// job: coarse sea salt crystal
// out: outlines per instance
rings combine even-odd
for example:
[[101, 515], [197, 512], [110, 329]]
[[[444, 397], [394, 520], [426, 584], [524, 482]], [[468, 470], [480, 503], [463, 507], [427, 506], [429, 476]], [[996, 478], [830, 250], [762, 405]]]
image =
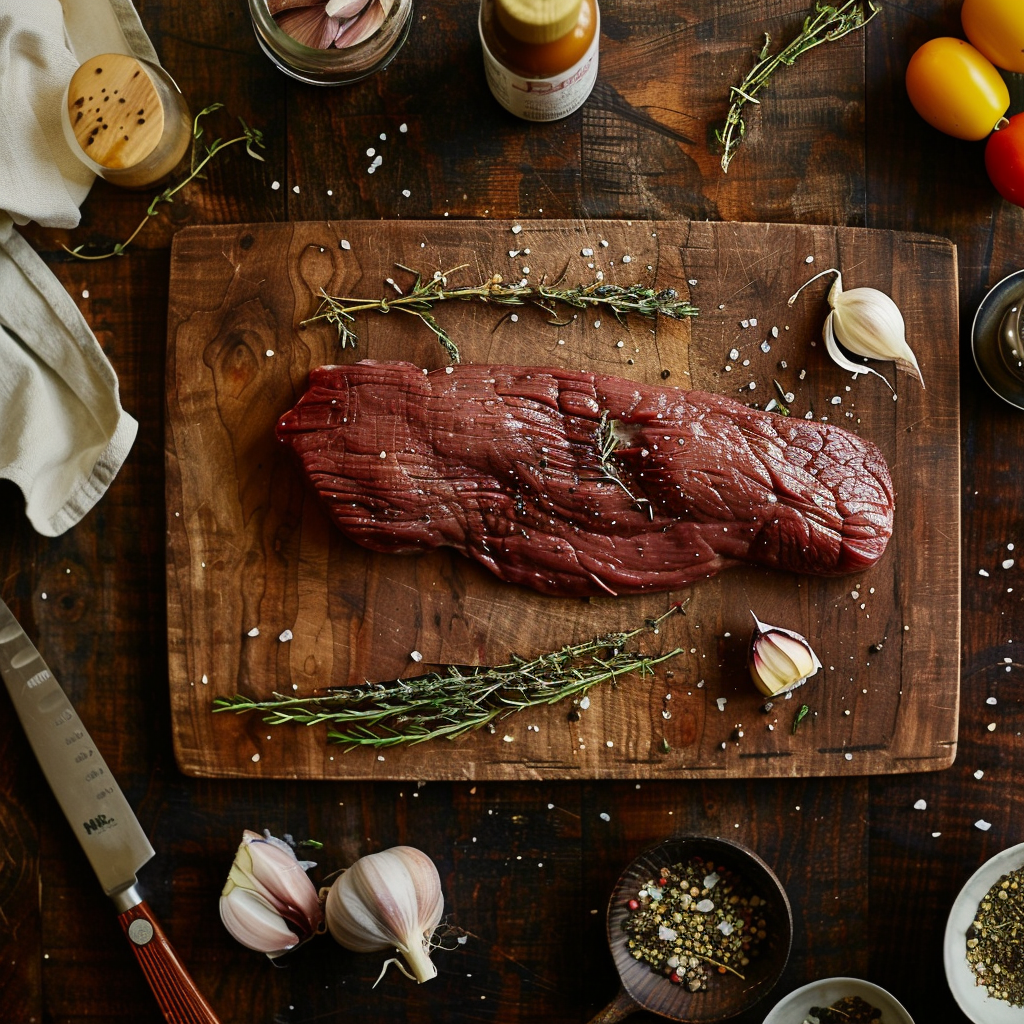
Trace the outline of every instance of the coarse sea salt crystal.
[[918, 799], [914, 804], [914, 809], [919, 810], [925, 810], [927, 807], [927, 802], [923, 799]]
[[300, 193], [300, 188], [298, 185], [294, 185], [292, 189], [293, 193], [298, 194]]
[[260, 631], [259, 631], [258, 627], [254, 627], [248, 631], [247, 634], [250, 637], [255, 637], [259, 636]]
[[976, 828], [982, 831], [988, 831], [992, 827], [991, 823], [984, 820], [984, 819], [980, 819], [974, 823]]
[[419, 663], [423, 662], [423, 657], [422, 653], [417, 650], [411, 651], [409, 656], [414, 662]]
[[609, 822], [610, 820], [610, 815], [606, 812], [602, 812], [598, 815], [602, 821]]
[[285, 629], [280, 633], [278, 638], [280, 642], [287, 642], [293, 640], [293, 632], [289, 629]]
[[276, 191], [280, 189], [280, 182], [276, 180], [271, 183], [271, 189]]
[[411, 191], [408, 189], [403, 189], [402, 192], [403, 197], [408, 198], [411, 196]]
[[403, 122], [399, 127], [399, 132], [403, 134], [408, 132], [408, 125]]
[[978, 572], [979, 575], [983, 577], [989, 577], [989, 574], [990, 575], [988, 571], [984, 569], [980, 569]]
[[586, 695], [580, 700], [579, 707], [584, 710], [588, 709], [590, 706], [590, 697]]
[[714, 903], [709, 899], [704, 899], [696, 904], [696, 910], [703, 913], [707, 913], [714, 909]]
[[1001, 565], [1003, 569], [1009, 569], [1013, 567], [1014, 563], [1014, 559], [1006, 559], [1002, 561]]
[[720, 712], [724, 712], [725, 706], [727, 702], [727, 698], [723, 697], [716, 698], [717, 707]]
[[523, 230], [520, 224], [514, 224], [511, 229], [512, 233], [517, 235]]
[[662, 924], [659, 927], [658, 936], [659, 940], [674, 942], [676, 939], [678, 934], [676, 930], [669, 928]]
[[996, 697], [989, 697], [986, 701], [987, 704], [992, 705], [996, 705], [998, 702]]
[[984, 776], [984, 770], [978, 769], [972, 774], [976, 780], [981, 780]]
[[341, 239], [339, 244], [341, 249], [346, 251], [351, 250], [351, 243], [345, 238]]
[[995, 722], [992, 722], [987, 725], [987, 731], [992, 732], [996, 731], [997, 725]]

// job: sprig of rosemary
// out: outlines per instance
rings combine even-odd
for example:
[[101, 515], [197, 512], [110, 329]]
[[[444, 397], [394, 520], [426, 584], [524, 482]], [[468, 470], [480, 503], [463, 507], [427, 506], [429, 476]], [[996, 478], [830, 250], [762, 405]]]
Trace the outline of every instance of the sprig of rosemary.
[[768, 55], [772, 37], [765, 32], [765, 41], [754, 66], [739, 86], [733, 86], [730, 91], [731, 104], [723, 128], [715, 131], [716, 137], [723, 147], [721, 166], [725, 173], [746, 130], [741, 114], [747, 102], [758, 104], [757, 94], [764, 88], [781, 65], [792, 65], [799, 56], [823, 43], [836, 40], [866, 25], [882, 8], [878, 0], [843, 0], [835, 5], [816, 0], [813, 12], [805, 18], [801, 32], [785, 47], [773, 56]]
[[607, 283], [601, 280], [566, 288], [553, 284], [506, 283], [499, 273], [479, 285], [449, 287], [449, 277], [465, 267], [460, 266], [445, 272], [438, 271], [426, 278], [419, 272], [398, 263], [399, 268], [416, 276], [411, 290], [396, 297], [369, 298], [332, 296], [322, 289], [320, 305], [314, 315], [303, 321], [304, 325], [326, 320], [337, 328], [341, 348], [355, 347], [358, 338], [351, 326], [359, 312], [370, 311], [385, 313], [397, 310], [417, 316], [435, 335], [453, 363], [460, 362], [459, 350], [444, 328], [430, 313], [435, 304], [452, 300], [482, 302], [511, 307], [534, 305], [549, 315], [551, 323], [562, 327], [569, 321], [557, 319], [555, 307], [561, 305], [576, 309], [596, 307], [609, 309], [621, 324], [630, 312], [652, 319], [659, 314], [677, 320], [696, 315], [700, 311], [671, 288], [658, 291], [637, 283], [625, 286]]
[[85, 246], [80, 245], [72, 249], [62, 246], [66, 251], [82, 260], [101, 260], [121, 255], [147, 224], [151, 218], [156, 216], [162, 203], [173, 203], [173, 197], [193, 180], [205, 178], [204, 169], [214, 157], [229, 147], [244, 142], [246, 151], [253, 159], [264, 161], [263, 157], [255, 151], [255, 147], [265, 148], [262, 132], [247, 125], [242, 118], [237, 118], [242, 128], [242, 135], [226, 140], [218, 138], [209, 144], [203, 143], [204, 128], [200, 123], [202, 118], [222, 108], [223, 104], [218, 102], [207, 106], [196, 115], [193, 122], [193, 139], [189, 175], [176, 185], [168, 187], [152, 199], [145, 216], [129, 237], [123, 242], [115, 244], [111, 251], [96, 255], [83, 255], [81, 251]]
[[592, 687], [632, 674], [651, 675], [654, 667], [684, 652], [679, 647], [659, 656], [642, 655], [629, 643], [642, 633], [657, 632], [662, 621], [677, 610], [685, 614], [685, 602], [639, 627], [628, 631], [612, 632], [526, 660], [514, 656], [511, 662], [497, 666], [466, 669], [451, 665], [423, 676], [332, 691], [321, 697], [289, 697], [276, 693], [271, 700], [257, 701], [240, 695], [214, 699], [214, 711], [264, 712], [263, 721], [269, 725], [294, 723], [308, 726], [329, 723], [328, 740], [349, 749], [360, 747], [382, 748], [446, 737], [451, 740], [527, 708], [554, 704], [572, 697], [583, 697]]
[[608, 410], [603, 410], [598, 425], [597, 438], [599, 446], [599, 460], [603, 479], [617, 485], [638, 508], [646, 510], [653, 520], [653, 508], [647, 498], [637, 499], [623, 481], [613, 457], [614, 453], [624, 442], [615, 430], [619, 422], [609, 418]]

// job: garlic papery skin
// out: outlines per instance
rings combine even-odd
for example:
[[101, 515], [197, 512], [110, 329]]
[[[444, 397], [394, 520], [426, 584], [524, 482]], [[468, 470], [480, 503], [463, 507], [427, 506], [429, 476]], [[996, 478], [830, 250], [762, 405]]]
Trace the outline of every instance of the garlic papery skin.
[[791, 307], [803, 288], [825, 274], [835, 274], [836, 278], [827, 296], [831, 310], [823, 328], [823, 338], [830, 357], [842, 368], [858, 374], [872, 373], [889, 383], [884, 376], [871, 368], [847, 359], [836, 343], [852, 353], [868, 359], [893, 361], [898, 369], [915, 376], [924, 388], [923, 378], [916, 358], [906, 340], [905, 322], [898, 307], [891, 297], [876, 288], [862, 287], [844, 291], [841, 272], [833, 267], [811, 277], [787, 302]]
[[250, 830], [245, 830], [220, 898], [219, 907], [222, 921], [229, 933], [244, 946], [274, 958], [295, 947], [316, 933], [323, 922], [323, 910], [316, 889], [305, 872], [314, 863], [298, 860], [293, 849], [285, 842], [266, 833], [262, 836]]
[[760, 692], [769, 697], [779, 696], [806, 682], [821, 668], [821, 664], [807, 640], [797, 632], [764, 623], [751, 611], [755, 626], [752, 636], [748, 660], [748, 665], [751, 677]]
[[355, 952], [369, 952], [393, 948], [403, 955], [417, 982], [421, 983], [436, 976], [437, 970], [429, 956], [430, 938], [442, 918], [443, 902], [439, 875], [433, 862], [426, 854], [412, 847], [399, 846], [360, 858], [333, 883], [326, 899], [326, 926], [337, 943]]

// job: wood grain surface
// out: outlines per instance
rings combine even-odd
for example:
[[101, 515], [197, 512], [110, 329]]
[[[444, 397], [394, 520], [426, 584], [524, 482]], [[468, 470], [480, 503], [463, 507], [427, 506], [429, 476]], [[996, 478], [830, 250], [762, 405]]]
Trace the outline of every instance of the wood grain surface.
[[[736, 1023], [760, 1024], [775, 999], [816, 978], [854, 974], [885, 986], [922, 1022], [966, 1023], [942, 977], [941, 940], [950, 904], [983, 860], [1024, 838], [1021, 546], [1024, 542], [1024, 416], [992, 396], [975, 372], [964, 328], [988, 288], [1023, 265], [1024, 211], [999, 200], [986, 179], [980, 146], [939, 135], [914, 114], [901, 84], [911, 52], [930, 37], [961, 34], [958, 0], [889, 2], [867, 29], [804, 55], [764, 93], [728, 175], [720, 173], [712, 132], [768, 31], [779, 44], [797, 32], [810, 0], [603, 1], [599, 87], [580, 113], [556, 125], [527, 125], [505, 115], [486, 93], [472, 0], [418, 5], [408, 45], [386, 71], [347, 89], [317, 90], [284, 79], [259, 50], [243, 6], [234, 0], [138, 0], [142, 22], [193, 110], [223, 101], [206, 139], [234, 137], [237, 115], [266, 132], [265, 164], [233, 149], [159, 211], [122, 258], [83, 264], [60, 246], [99, 255], [132, 234], [151, 198], [96, 182], [75, 231], [29, 226], [24, 232], [78, 304], [118, 373], [122, 405], [140, 421], [139, 439], [107, 494], [83, 522], [59, 538], [41, 538], [27, 524], [21, 492], [0, 481], [0, 589], [69, 693], [158, 851], [139, 883], [185, 964], [225, 1024], [425, 1024], [560, 1024], [587, 1021], [615, 996], [617, 983], [603, 916], [617, 877], [640, 852], [670, 835], [697, 832], [739, 839], [775, 869], [793, 905], [795, 945], [775, 992]], [[864, 777], [436, 782], [191, 778], [178, 772], [172, 741], [167, 636], [165, 469], [166, 340], [171, 240], [187, 225], [414, 219], [509, 222], [513, 219], [679, 219], [859, 226], [944, 236], [957, 245], [961, 334], [959, 399], [960, 439], [963, 589], [957, 758], [945, 771]], [[0, 1021], [63, 1024], [161, 1024], [162, 1017], [115, 920], [40, 773], [5, 695], [0, 695]], [[362, 854], [406, 841], [430, 853], [439, 866], [449, 921], [469, 934], [436, 954], [439, 978], [418, 987], [392, 971], [373, 989], [383, 957], [348, 954], [323, 937], [276, 966], [232, 941], [219, 922], [216, 900], [244, 827], [321, 840], [315, 883]], [[1024, 79], [1008, 74], [1012, 112], [1024, 110]], [[370, 147], [382, 151], [384, 162], [369, 176]]]
[[[178, 765], [189, 774], [434, 779], [859, 774], [945, 768], [955, 756], [959, 647], [958, 375], [955, 250], [945, 239], [848, 228], [678, 221], [544, 222], [354, 222], [193, 228], [178, 234], [172, 251], [167, 386], [168, 617], [172, 705]], [[509, 585], [451, 551], [411, 557], [374, 554], [338, 535], [273, 428], [305, 388], [310, 367], [360, 358], [403, 359], [434, 369], [448, 357], [415, 316], [363, 314], [356, 349], [340, 347], [333, 325], [301, 323], [318, 309], [320, 292], [376, 299], [392, 289], [385, 279], [414, 280], [398, 264], [430, 274], [456, 267], [451, 283], [530, 273], [533, 280], [641, 282], [689, 296], [702, 312], [694, 319], [618, 322], [606, 312], [587, 311], [556, 327], [541, 312], [452, 303], [434, 310], [467, 361], [546, 365], [616, 374], [651, 385], [665, 381], [767, 404], [777, 382], [795, 395], [791, 412], [846, 426], [879, 444], [892, 470], [898, 510], [893, 540], [880, 564], [856, 576], [817, 580], [758, 568], [735, 569], [675, 593], [588, 600], [554, 598]], [[645, 649], [685, 653], [650, 678], [629, 677], [592, 692], [588, 709], [555, 705], [517, 714], [469, 737], [387, 750], [330, 748], [323, 728], [264, 728], [258, 716], [211, 713], [213, 697], [324, 694], [329, 688], [416, 674], [429, 665], [500, 664], [641, 624], [684, 601], [686, 614], [669, 619]], [[876, 376], [853, 377], [829, 362], [820, 338], [827, 281], [789, 308], [786, 300], [813, 272], [832, 265], [847, 269], [847, 287], [870, 285], [891, 292], [907, 316], [909, 336], [920, 352], [927, 391], [906, 375], [897, 382], [899, 402]], [[794, 701], [778, 701], [767, 715], [745, 669], [752, 608], [760, 618], [807, 635], [825, 667]], [[794, 734], [793, 717], [805, 701], [814, 713]]]

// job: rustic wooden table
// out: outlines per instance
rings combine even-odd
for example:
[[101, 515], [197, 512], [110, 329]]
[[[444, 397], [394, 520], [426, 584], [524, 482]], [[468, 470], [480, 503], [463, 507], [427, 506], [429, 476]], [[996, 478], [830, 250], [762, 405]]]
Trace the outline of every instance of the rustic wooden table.
[[[147, 227], [125, 257], [86, 264], [66, 256], [61, 244], [104, 246], [129, 235], [147, 199], [97, 183], [74, 233], [29, 228], [26, 233], [80, 305], [119, 374], [123, 405], [140, 421], [139, 440], [107, 495], [80, 525], [54, 541], [36, 536], [24, 518], [21, 494], [0, 486], [0, 590], [62, 680], [150, 835], [158, 855], [141, 873], [148, 900], [223, 1021], [585, 1021], [614, 996], [617, 982], [604, 934], [605, 901], [621, 869], [643, 848], [675, 832], [696, 831], [738, 838], [774, 865], [793, 902], [794, 951], [776, 995], [829, 974], [863, 976], [891, 990], [919, 1021], [963, 1021], [942, 976], [941, 938], [951, 899], [982, 860], [1021, 839], [1023, 752], [1019, 644], [1024, 637], [1019, 567], [1001, 568], [1010, 544], [1024, 544], [1020, 463], [1024, 417], [988, 393], [971, 362], [968, 329], [985, 289], [1024, 264], [1024, 212], [1000, 201], [984, 175], [981, 146], [941, 137], [913, 115], [901, 82], [909, 54], [930, 36], [959, 34], [958, 2], [926, 0], [889, 4], [865, 32], [816, 50], [776, 79], [725, 178], [707, 144], [764, 31], [788, 39], [804, 16], [804, 0], [697, 0], [690, 4], [604, 0], [600, 83], [583, 111], [561, 123], [536, 127], [506, 117], [486, 91], [472, 2], [419, 5], [409, 42], [389, 70], [351, 88], [319, 90], [290, 83], [260, 53], [240, 0], [145, 0], [137, 6], [155, 45], [195, 109], [218, 100], [267, 134], [266, 164], [232, 151]], [[180, 775], [171, 746], [165, 589], [164, 406], [169, 253], [175, 230], [192, 224], [394, 218], [679, 218], [832, 224], [930, 232], [958, 246], [961, 321], [962, 643], [959, 751], [952, 768], [927, 774], [740, 781], [378, 782], [207, 780]], [[35, 763], [5, 695], [0, 697], [0, 1020], [15, 1022], [154, 1022], [161, 1019], [110, 910]], [[216, 899], [241, 832], [246, 826], [323, 840], [325, 868], [403, 841], [428, 850], [439, 863], [451, 920], [470, 934], [465, 944], [437, 956], [440, 978], [419, 988], [395, 974], [371, 991], [381, 958], [350, 956], [325, 938], [278, 967], [234, 944], [219, 924]], [[365, 153], [383, 132], [391, 142], [374, 176]], [[1024, 108], [1021, 76], [1011, 77], [1012, 110]], [[766, 1004], [737, 1020], [761, 1021]]]

